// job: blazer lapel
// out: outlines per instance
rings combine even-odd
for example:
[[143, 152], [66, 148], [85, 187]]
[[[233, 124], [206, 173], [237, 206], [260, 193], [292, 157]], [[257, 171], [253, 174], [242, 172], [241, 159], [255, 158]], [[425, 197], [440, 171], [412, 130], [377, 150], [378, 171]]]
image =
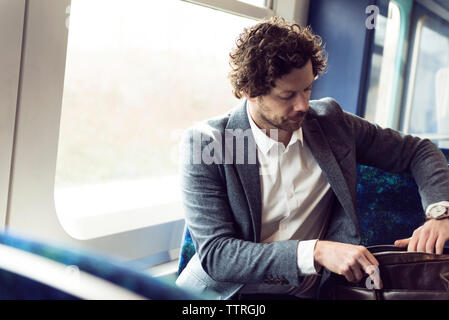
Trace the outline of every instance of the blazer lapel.
[[356, 226], [358, 225], [355, 206], [353, 201], [347, 184], [340, 167], [338, 164], [318, 121], [315, 119], [307, 117], [303, 125], [304, 137], [314, 157], [318, 163], [333, 190], [346, 213], [347, 213]]
[[[245, 151], [244, 153], [247, 158], [244, 159], [243, 163], [239, 163], [236, 158], [236, 144], [234, 139], [232, 144], [233, 150], [233, 163], [236, 170], [241, 181], [242, 185], [249, 206], [254, 232], [254, 242], [260, 242], [262, 205], [261, 200], [261, 189], [258, 164], [256, 144], [252, 133], [247, 114], [246, 107], [247, 101], [245, 100], [243, 104], [235, 109], [233, 113], [231, 113], [226, 129], [231, 130], [241, 129], [248, 134], [246, 134], [248, 141], [245, 145]], [[249, 159], [248, 152], [255, 152], [256, 163], [250, 163]], [[254, 145], [254, 149], [250, 147]]]

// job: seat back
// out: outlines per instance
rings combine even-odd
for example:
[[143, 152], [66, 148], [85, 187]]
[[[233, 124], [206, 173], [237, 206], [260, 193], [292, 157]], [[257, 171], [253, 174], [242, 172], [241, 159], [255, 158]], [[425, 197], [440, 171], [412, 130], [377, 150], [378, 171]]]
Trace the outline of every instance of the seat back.
[[[362, 235], [362, 245], [368, 246], [372, 245], [391, 244], [396, 240], [409, 237], [413, 231], [423, 223], [425, 218], [417, 186], [411, 174], [406, 173], [398, 174], [389, 173], [376, 168], [362, 165], [357, 165], [357, 208], [359, 223]], [[178, 268], [178, 275], [182, 272], [192, 256], [196, 253], [189, 230], [186, 226], [181, 245], [180, 258]], [[449, 149], [441, 149], [446, 158], [449, 163]]]
[[199, 299], [199, 297], [177, 287], [173, 284], [162, 281], [138, 270], [137, 265], [125, 265], [122, 261], [81, 248], [69, 248], [46, 243], [8, 232], [0, 234], [0, 299], [140, 299], [172, 300], [177, 299]]

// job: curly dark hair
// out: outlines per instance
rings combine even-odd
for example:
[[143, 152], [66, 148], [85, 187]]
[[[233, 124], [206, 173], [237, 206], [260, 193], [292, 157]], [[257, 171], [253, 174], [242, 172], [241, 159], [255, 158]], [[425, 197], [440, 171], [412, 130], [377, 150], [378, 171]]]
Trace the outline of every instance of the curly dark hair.
[[230, 63], [231, 69], [229, 76], [233, 89], [234, 94], [238, 99], [242, 98], [245, 91], [250, 98], [268, 94], [275, 85], [275, 80], [288, 73], [294, 68], [301, 68], [311, 59], [314, 77], [320, 76], [325, 70], [327, 63], [327, 57], [321, 37], [312, 33], [311, 27], [302, 27], [294, 23], [288, 23], [283, 18], [273, 17], [271, 19], [259, 23], [249, 28], [245, 28], [236, 41], [236, 47], [230, 52]]

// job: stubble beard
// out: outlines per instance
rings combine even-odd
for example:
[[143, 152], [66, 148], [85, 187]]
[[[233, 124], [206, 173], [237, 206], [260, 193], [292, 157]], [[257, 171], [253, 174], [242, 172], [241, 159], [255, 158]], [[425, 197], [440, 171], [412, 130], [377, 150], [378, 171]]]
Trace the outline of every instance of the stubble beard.
[[259, 114], [261, 119], [272, 128], [269, 129], [278, 129], [286, 132], [291, 133], [299, 129], [302, 125], [306, 115], [306, 113], [302, 113], [302, 121], [300, 122], [292, 122], [291, 123], [289, 119], [284, 120], [281, 118], [277, 118], [271, 119], [262, 112], [265, 106], [262, 104], [260, 109], [259, 110]]
[[290, 124], [285, 121], [280, 120], [270, 119], [263, 114], [261, 113], [260, 115], [263, 121], [272, 127], [272, 128], [269, 129], [277, 129], [291, 133], [297, 130], [301, 127], [302, 123], [294, 123]]

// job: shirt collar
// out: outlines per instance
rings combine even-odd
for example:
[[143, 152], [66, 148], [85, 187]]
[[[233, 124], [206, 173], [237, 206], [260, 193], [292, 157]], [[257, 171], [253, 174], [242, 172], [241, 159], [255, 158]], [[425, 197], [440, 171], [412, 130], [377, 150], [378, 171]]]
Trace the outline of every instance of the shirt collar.
[[[249, 111], [249, 107], [248, 102], [246, 106], [247, 114], [252, 132], [257, 146], [264, 154], [267, 154], [273, 146], [281, 143], [267, 136], [264, 128], [263, 130], [258, 127], [252, 118]], [[298, 128], [300, 129], [294, 131], [288, 144], [286, 148], [287, 149], [299, 140], [299, 141], [303, 147], [303, 134], [302, 127]]]

